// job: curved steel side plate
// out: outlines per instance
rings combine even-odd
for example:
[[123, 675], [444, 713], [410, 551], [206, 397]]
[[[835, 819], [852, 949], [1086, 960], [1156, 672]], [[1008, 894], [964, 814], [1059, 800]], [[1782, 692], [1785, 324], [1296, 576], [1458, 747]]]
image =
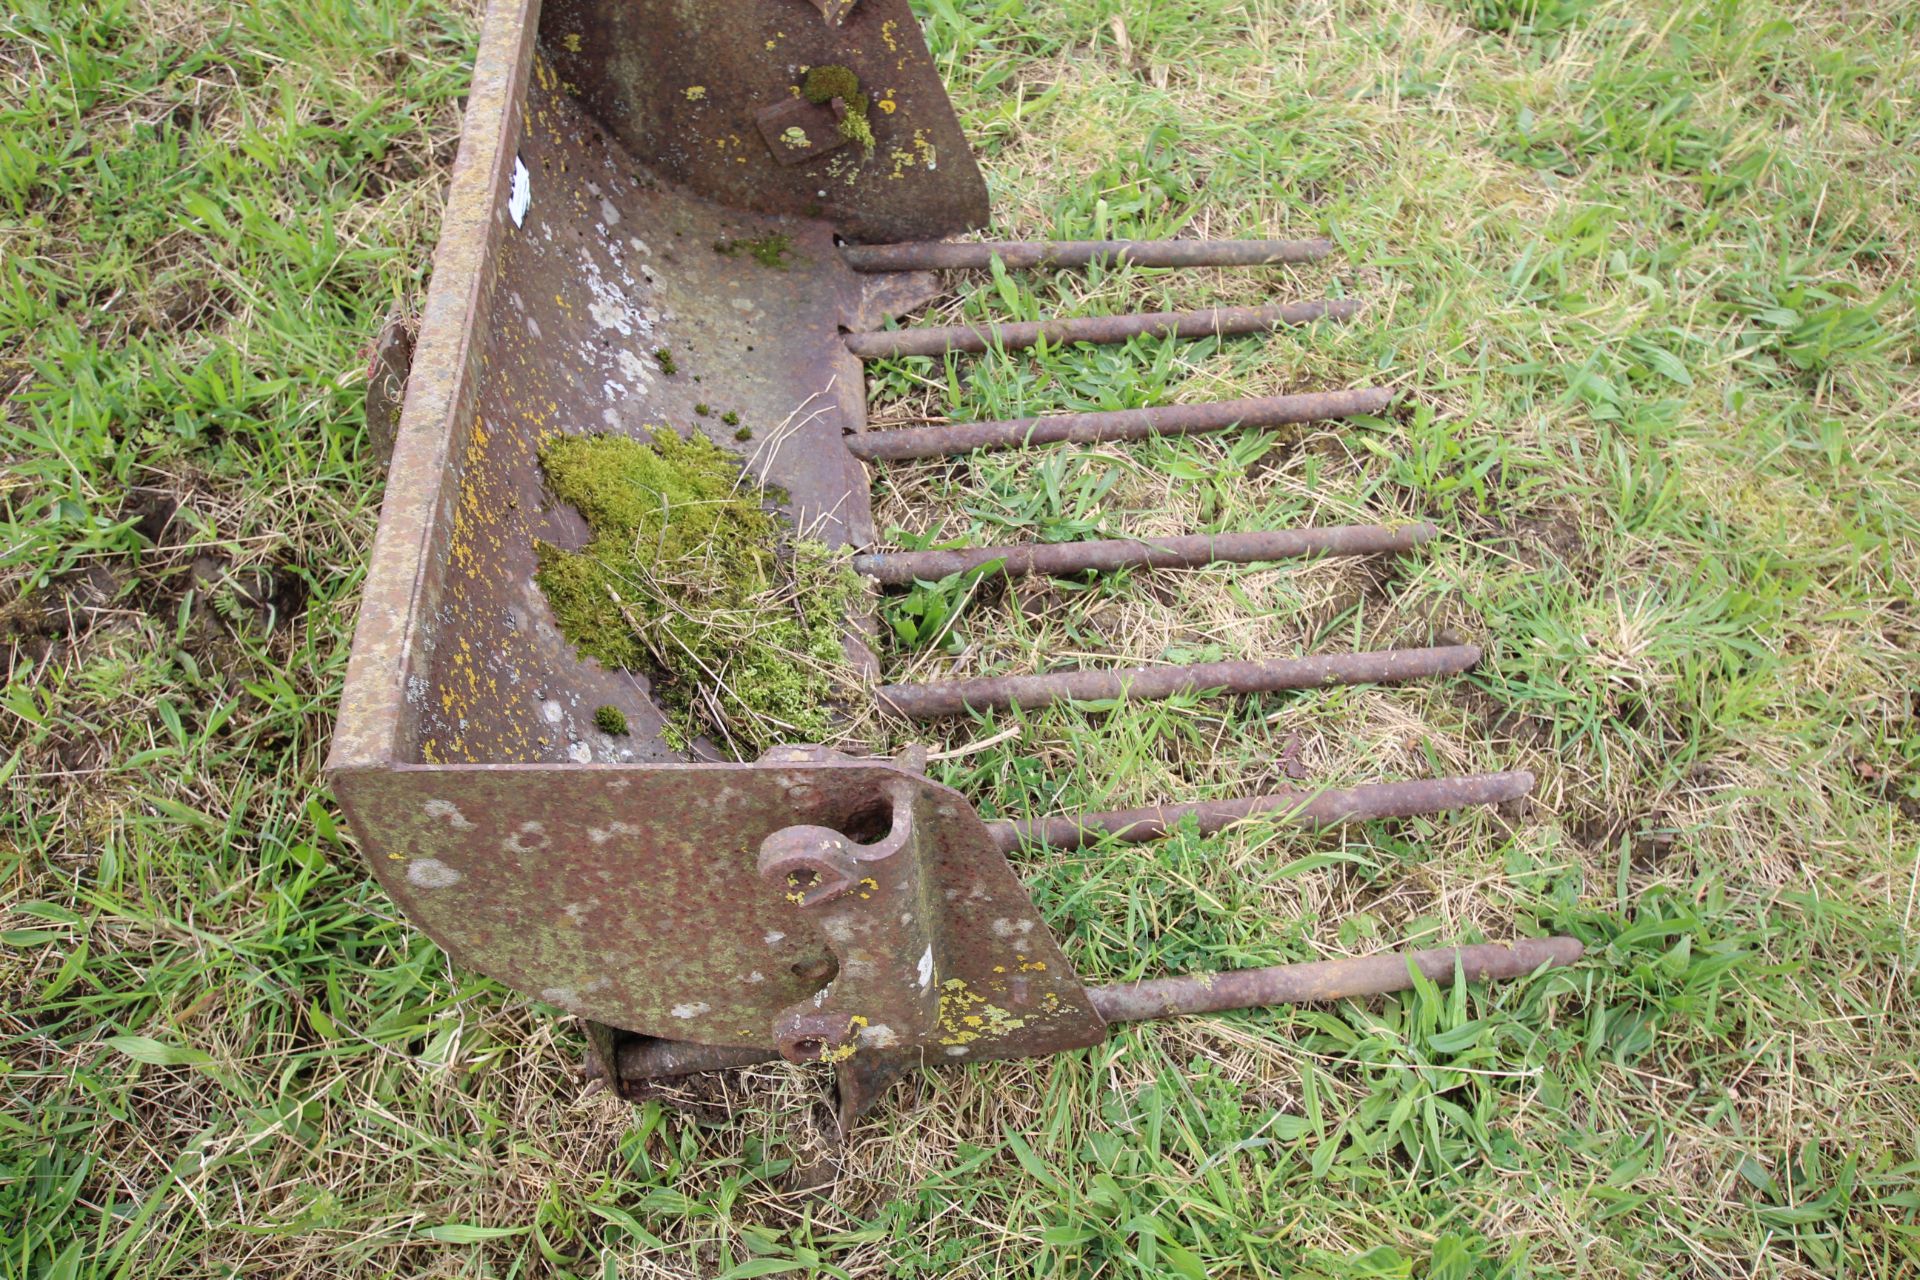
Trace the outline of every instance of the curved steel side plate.
[[885, 788], [916, 787], [931, 901], [940, 903], [940, 958], [901, 957], [900, 979], [939, 985], [943, 1013], [928, 1056], [964, 1061], [1045, 1053], [1097, 1042], [1104, 1028], [1070, 966], [974, 810], [961, 795], [880, 762], [770, 765], [411, 767], [344, 772], [333, 781], [382, 883], [399, 906], [459, 963], [592, 1020], [645, 1034], [712, 1045], [772, 1048], [775, 1016], [821, 989], [833, 957], [809, 918], [755, 870], [760, 842], [780, 828], [803, 824], [843, 828], [857, 823]]

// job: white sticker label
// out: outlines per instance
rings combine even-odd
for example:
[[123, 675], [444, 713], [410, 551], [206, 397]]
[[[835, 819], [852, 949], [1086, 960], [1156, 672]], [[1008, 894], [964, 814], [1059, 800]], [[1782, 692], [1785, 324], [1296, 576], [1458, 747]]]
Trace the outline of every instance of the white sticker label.
[[531, 201], [530, 173], [522, 160], [516, 156], [511, 183], [509, 202], [509, 212], [516, 226], [522, 226]]

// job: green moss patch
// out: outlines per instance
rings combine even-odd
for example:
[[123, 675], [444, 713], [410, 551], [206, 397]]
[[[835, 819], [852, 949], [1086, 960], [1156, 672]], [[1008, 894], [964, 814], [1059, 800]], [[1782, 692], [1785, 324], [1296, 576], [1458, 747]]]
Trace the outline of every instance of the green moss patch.
[[792, 237], [789, 233], [775, 232], [756, 238], [715, 241], [712, 247], [716, 253], [730, 257], [744, 253], [763, 265], [780, 270], [786, 269], [792, 249]]
[[862, 92], [857, 74], [845, 66], [828, 65], [811, 68], [807, 73], [802, 84], [802, 94], [808, 101], [823, 106], [838, 97], [844, 103], [845, 113], [838, 126], [842, 135], [860, 146], [867, 155], [871, 155], [876, 145], [869, 118], [870, 104], [868, 96]]
[[855, 681], [841, 641], [862, 589], [843, 559], [817, 544], [791, 540], [732, 456], [699, 435], [685, 441], [664, 429], [653, 443], [606, 435], [555, 437], [542, 446], [540, 460], [553, 493], [579, 511], [591, 530], [589, 543], [577, 552], [538, 542], [536, 575], [563, 633], [579, 652], [610, 666], [645, 672], [668, 719], [668, 741], [679, 749], [699, 735], [709, 735], [744, 760], [782, 742], [821, 741], [830, 736], [836, 697]]

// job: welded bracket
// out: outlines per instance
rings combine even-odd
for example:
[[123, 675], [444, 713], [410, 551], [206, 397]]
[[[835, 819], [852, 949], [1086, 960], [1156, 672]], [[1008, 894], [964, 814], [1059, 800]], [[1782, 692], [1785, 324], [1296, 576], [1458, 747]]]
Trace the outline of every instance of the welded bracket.
[[835, 978], [811, 999], [796, 1003], [775, 1019], [774, 1044], [790, 1062], [826, 1061], [836, 1064], [840, 1123], [844, 1133], [920, 1055], [919, 1051], [939, 1030], [942, 992], [935, 979], [937, 910], [929, 901], [912, 785], [904, 779], [881, 788], [892, 809], [889, 831], [876, 842], [863, 843], [842, 832], [819, 826], [793, 826], [774, 832], [760, 845], [759, 872], [820, 929], [838, 963]]
[[[925, 755], [910, 752], [862, 804], [834, 806], [859, 818], [833, 826], [803, 823], [781, 828], [762, 839], [758, 872], [825, 941], [838, 966], [815, 994], [782, 1010], [773, 1021], [772, 1042], [790, 1062], [831, 1062], [838, 1071], [841, 1123], [851, 1125], [904, 1069], [928, 1063], [1019, 1056], [1095, 1044], [1104, 1033], [1104, 1022], [991, 835], [969, 804], [920, 775]], [[817, 748], [785, 748], [769, 757], [826, 761], [845, 758]]]
[[814, 997], [791, 1006], [774, 1021], [774, 1043], [790, 1062], [844, 1062], [861, 1051], [886, 1052], [926, 1042], [939, 1023], [940, 992], [934, 983], [937, 909], [929, 900], [914, 810], [917, 794], [904, 778], [883, 788], [892, 811], [889, 831], [877, 841], [864, 843], [840, 831], [820, 826], [793, 826], [777, 830], [761, 843], [758, 870], [822, 932], [838, 963], [837, 977]]

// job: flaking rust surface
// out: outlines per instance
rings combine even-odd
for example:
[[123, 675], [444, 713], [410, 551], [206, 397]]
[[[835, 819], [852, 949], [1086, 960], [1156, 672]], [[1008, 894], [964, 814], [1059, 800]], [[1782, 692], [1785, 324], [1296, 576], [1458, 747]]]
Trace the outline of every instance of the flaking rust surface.
[[[864, 427], [864, 387], [859, 362], [846, 353], [839, 326], [863, 319], [865, 283], [842, 265], [825, 223], [730, 213], [646, 175], [560, 88], [553, 68], [536, 56], [510, 182], [500, 196], [509, 214], [493, 272], [492, 325], [480, 358], [476, 412], [455, 426], [459, 473], [443, 587], [432, 622], [434, 658], [430, 680], [411, 690], [424, 762], [591, 761], [643, 762], [684, 759], [659, 738], [662, 722], [640, 675], [608, 670], [579, 657], [557, 630], [534, 576], [536, 539], [575, 548], [587, 537], [578, 516], [546, 495], [537, 460], [541, 441], [553, 433], [608, 432], [642, 438], [659, 429], [701, 433], [741, 457], [753, 477], [789, 496], [788, 513], [800, 532], [834, 546], [872, 543], [867, 477], [841, 443], [843, 433]], [[609, 736], [592, 723], [601, 704], [620, 708], [631, 732]], [[766, 243], [784, 237], [783, 266], [767, 265], [742, 246]]]
[[941, 1023], [924, 1051], [928, 1061], [975, 1060], [1050, 1052], [1097, 1042], [1104, 1026], [1023, 888], [963, 796], [880, 764], [854, 762], [836, 765], [423, 767], [345, 771], [333, 779], [382, 883], [398, 905], [458, 962], [583, 1017], [644, 1034], [717, 1045], [772, 1047], [775, 1016], [813, 995], [832, 966], [828, 943], [779, 886], [762, 881], [755, 871], [759, 843], [779, 828], [802, 824], [842, 827], [854, 821], [887, 786], [919, 788], [929, 893], [939, 920], [935, 952], [924, 967], [899, 956], [897, 979], [938, 989]]

